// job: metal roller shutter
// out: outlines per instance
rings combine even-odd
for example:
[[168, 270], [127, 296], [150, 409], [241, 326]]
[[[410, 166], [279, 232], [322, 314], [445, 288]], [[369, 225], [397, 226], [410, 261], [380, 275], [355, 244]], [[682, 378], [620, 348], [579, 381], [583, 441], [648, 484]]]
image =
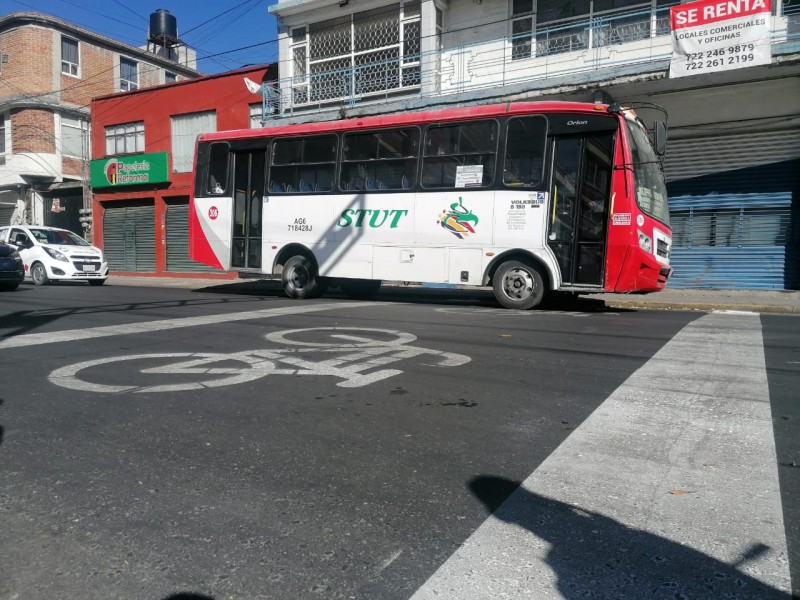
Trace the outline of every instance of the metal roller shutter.
[[5, 226], [11, 224], [11, 219], [17, 207], [13, 205], [0, 205], [0, 226]]
[[174, 272], [220, 272], [220, 270], [192, 260], [189, 256], [189, 241], [188, 237], [189, 227], [189, 209], [188, 198], [184, 201], [172, 201], [167, 206], [165, 227], [166, 231], [166, 270]]
[[673, 232], [673, 246], [671, 263], [675, 271], [670, 281], [670, 287], [689, 287], [779, 289], [787, 287], [787, 273], [791, 252], [789, 244], [792, 228], [791, 193], [766, 194], [683, 196], [670, 198], [670, 209]]
[[155, 272], [155, 213], [153, 204], [121, 205], [106, 205], [103, 220], [103, 230], [104, 248], [110, 271], [139, 272]]
[[800, 275], [797, 263], [800, 254], [800, 129], [776, 132], [758, 132], [672, 142], [665, 161], [673, 235], [672, 265], [675, 272], [669, 282], [670, 287], [793, 289], [800, 287]]
[[764, 165], [772, 165], [800, 158], [800, 128], [782, 131], [754, 132], [732, 135], [670, 140], [664, 162], [665, 175], [668, 183], [710, 175], [746, 169]]

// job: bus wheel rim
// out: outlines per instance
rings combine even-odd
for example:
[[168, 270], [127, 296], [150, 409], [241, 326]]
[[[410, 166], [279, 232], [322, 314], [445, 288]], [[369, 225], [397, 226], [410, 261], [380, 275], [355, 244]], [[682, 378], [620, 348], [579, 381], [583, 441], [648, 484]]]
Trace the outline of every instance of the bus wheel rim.
[[504, 284], [504, 289], [508, 297], [517, 300], [524, 300], [528, 298], [533, 294], [534, 286], [534, 281], [531, 275], [523, 269], [513, 269], [506, 274]]
[[309, 275], [308, 270], [304, 268], [297, 267], [293, 269], [292, 276], [292, 282], [296, 288], [303, 288], [307, 286], [309, 279]]

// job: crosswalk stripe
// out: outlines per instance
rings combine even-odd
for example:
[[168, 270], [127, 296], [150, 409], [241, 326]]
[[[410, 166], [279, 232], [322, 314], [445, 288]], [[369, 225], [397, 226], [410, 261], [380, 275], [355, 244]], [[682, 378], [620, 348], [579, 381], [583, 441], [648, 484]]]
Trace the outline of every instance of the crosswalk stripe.
[[[759, 315], [713, 313], [691, 322], [619, 388], [539, 466], [411, 598], [418, 600], [449, 598], [469, 599], [632, 598], [786, 598], [790, 583], [761, 327]], [[487, 473], [472, 482], [473, 492], [512, 483]]]

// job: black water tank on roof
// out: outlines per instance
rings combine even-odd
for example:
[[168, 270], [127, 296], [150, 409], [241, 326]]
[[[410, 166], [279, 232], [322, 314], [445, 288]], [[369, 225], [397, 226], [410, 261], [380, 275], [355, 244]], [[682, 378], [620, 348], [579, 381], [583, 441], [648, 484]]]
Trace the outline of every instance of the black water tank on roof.
[[150, 14], [149, 41], [158, 42], [164, 41], [169, 42], [178, 42], [177, 25], [176, 17], [170, 14], [168, 10], [164, 9], [158, 9]]

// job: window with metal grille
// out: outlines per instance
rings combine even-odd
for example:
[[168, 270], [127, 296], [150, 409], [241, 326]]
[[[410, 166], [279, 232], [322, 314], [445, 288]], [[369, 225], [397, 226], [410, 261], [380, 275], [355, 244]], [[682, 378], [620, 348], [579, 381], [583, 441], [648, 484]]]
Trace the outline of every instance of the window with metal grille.
[[[651, 11], [651, 2], [644, 3], [639, 0], [538, 0], [536, 12], [536, 52], [537, 56], [584, 50], [589, 48], [629, 42], [650, 38], [652, 27], [659, 29], [664, 23], [653, 23]], [[672, 0], [656, 0], [657, 5], [676, 3]], [[629, 13], [635, 8], [643, 9], [630, 16], [624, 16], [620, 13]], [[598, 26], [587, 27], [587, 21], [597, 23]]]
[[263, 127], [263, 103], [259, 103], [249, 104], [249, 122], [250, 128], [259, 128]]
[[509, 0], [511, 5], [511, 56], [512, 60], [517, 60], [532, 57], [533, 23], [534, 0]]
[[421, 13], [419, 0], [415, 0], [312, 24], [292, 30], [291, 51], [292, 55], [293, 99], [296, 104], [332, 100], [353, 95], [366, 95], [420, 85]]
[[674, 247], [734, 247], [779, 246], [788, 244], [791, 228], [791, 212], [789, 207], [733, 207], [714, 209], [694, 209], [674, 211], [670, 214], [673, 242]]
[[129, 91], [138, 89], [139, 85], [138, 72], [138, 62], [122, 57], [120, 57], [120, 91]]
[[216, 111], [205, 111], [191, 114], [171, 116], [172, 156], [173, 172], [190, 172], [192, 168], [195, 142], [198, 134], [217, 131]]
[[173, 83], [177, 82], [177, 75], [174, 73], [167, 71], [165, 71], [164, 75], [166, 84]]
[[62, 36], [61, 41], [61, 72], [65, 74], [77, 77], [80, 75], [79, 70], [79, 44], [77, 40]]
[[144, 121], [108, 126], [105, 128], [106, 150], [106, 156], [144, 152], [145, 144], [145, 140]]
[[62, 155], [85, 159], [89, 159], [89, 122], [80, 119], [62, 116], [60, 129], [61, 135], [61, 149]]
[[492, 186], [496, 161], [498, 124], [494, 121], [480, 121], [460, 124], [431, 126], [427, 130], [425, 136], [422, 176], [422, 185], [426, 188], [459, 188]]

